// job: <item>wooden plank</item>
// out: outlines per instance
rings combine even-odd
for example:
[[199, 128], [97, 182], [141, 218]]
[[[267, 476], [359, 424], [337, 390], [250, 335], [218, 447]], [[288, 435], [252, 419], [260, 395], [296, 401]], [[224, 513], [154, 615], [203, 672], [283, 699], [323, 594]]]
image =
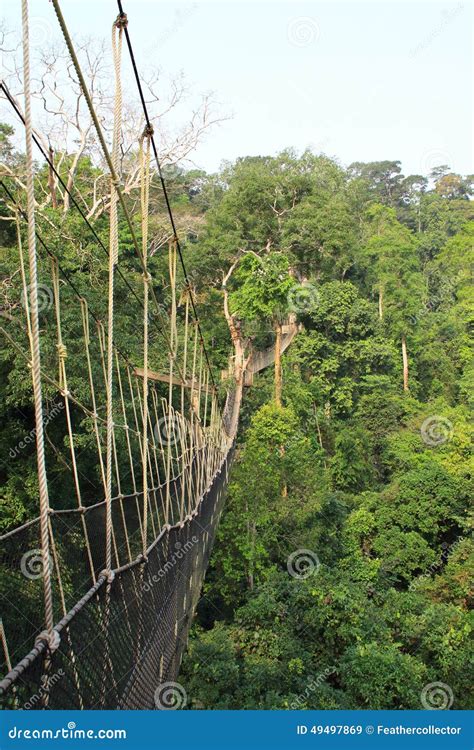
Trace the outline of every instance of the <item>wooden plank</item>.
[[[148, 369], [148, 379], [170, 384], [170, 376], [166, 374], [162, 374], [152, 370]], [[183, 383], [186, 388], [191, 388], [197, 392], [199, 385], [196, 380], [192, 384], [191, 380], [187, 380]], [[171, 379], [172, 385], [182, 386], [183, 382], [181, 378], [173, 376]], [[135, 367], [134, 370], [134, 374], [139, 377], [144, 377], [144, 369]], [[212, 388], [210, 387], [206, 388], [203, 384], [200, 389], [204, 392], [212, 393]]]

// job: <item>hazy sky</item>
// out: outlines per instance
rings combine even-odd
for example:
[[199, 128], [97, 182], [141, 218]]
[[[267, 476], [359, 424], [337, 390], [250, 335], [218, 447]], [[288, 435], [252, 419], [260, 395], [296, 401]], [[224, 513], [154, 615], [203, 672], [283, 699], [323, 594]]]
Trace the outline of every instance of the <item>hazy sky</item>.
[[[129, 17], [129, 29], [140, 67], [150, 60], [168, 73], [183, 71], [195, 91], [214, 91], [223, 111], [234, 115], [208, 136], [193, 158], [203, 168], [215, 170], [223, 160], [251, 154], [273, 154], [288, 146], [301, 150], [308, 146], [336, 157], [344, 165], [356, 160], [401, 159], [405, 173], [427, 173], [435, 164], [448, 163], [454, 171], [471, 174], [473, 121], [472, 6], [469, 2], [292, 2], [202, 2], [147, 0], [122, 0]], [[109, 29], [117, 11], [114, 0], [62, 0], [62, 9], [68, 24], [73, 32], [110, 38]], [[53, 7], [45, 0], [31, 0], [33, 30], [37, 41], [57, 34]], [[19, 23], [20, 0], [3, 0], [1, 13], [10, 25]]]

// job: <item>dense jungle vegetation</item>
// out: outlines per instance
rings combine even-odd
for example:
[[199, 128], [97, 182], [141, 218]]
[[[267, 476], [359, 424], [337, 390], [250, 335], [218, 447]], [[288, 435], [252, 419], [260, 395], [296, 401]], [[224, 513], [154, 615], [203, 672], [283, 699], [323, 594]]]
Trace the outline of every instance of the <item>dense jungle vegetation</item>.
[[[231, 343], [223, 305], [223, 278], [233, 321], [237, 321], [246, 352], [270, 346], [288, 317], [294, 315], [302, 327], [276, 368], [260, 373], [245, 393], [236, 455], [226, 505], [180, 679], [187, 690], [190, 709], [319, 708], [418, 709], [424, 687], [439, 681], [449, 688], [454, 708], [468, 708], [472, 660], [472, 478], [470, 447], [473, 372], [470, 336], [473, 320], [471, 285], [474, 239], [473, 176], [461, 177], [442, 165], [429, 176], [403, 175], [399, 161], [355, 163], [346, 168], [324, 155], [287, 151], [275, 157], [245, 157], [214, 175], [171, 167], [166, 171], [190, 277], [196, 291], [203, 330], [216, 371], [227, 369]], [[34, 447], [12, 455], [11, 447], [33, 428], [31, 388], [22, 359], [9, 339], [1, 339], [1, 432], [2, 532], [35, 516], [37, 486]], [[91, 304], [105, 316], [104, 282], [108, 269], [93, 237], [43, 165], [37, 163], [38, 228], [79, 289], [87, 289]], [[16, 228], [5, 192], [1, 206], [2, 315], [9, 325], [22, 311]], [[164, 206], [155, 174], [152, 193], [150, 269], [157, 297], [167, 306]], [[126, 288], [117, 284], [117, 343], [139, 360], [139, 341], [131, 328], [140, 318]], [[4, 183], [20, 203], [24, 156], [12, 147], [12, 129], [4, 124], [0, 132]], [[100, 170], [85, 153], [75, 166], [74, 190], [85, 206], [94, 204]], [[139, 290], [141, 277], [124, 221], [120, 225], [121, 267]], [[78, 443], [83, 449], [80, 470], [92, 480], [98, 473], [86, 448], [94, 440], [83, 424], [77, 424]], [[56, 507], [65, 507], [72, 482], [58, 467], [51, 498]], [[107, 243], [105, 198], [91, 216], [96, 230]], [[50, 446], [68, 444], [64, 428], [52, 419], [48, 431]], [[151, 346], [151, 366], [157, 369], [164, 356], [157, 337]], [[79, 364], [70, 384], [80, 395], [85, 373]], [[45, 333], [54, 327], [54, 309], [43, 312]], [[66, 306], [65, 327], [74, 330], [76, 311]], [[72, 160], [65, 154], [60, 167], [66, 180]], [[44, 356], [55, 362], [53, 334]], [[135, 210], [137, 193], [130, 190], [128, 199]], [[44, 258], [39, 273], [48, 274], [48, 257]], [[55, 400], [52, 387], [45, 398]]]
[[[472, 318], [471, 282], [473, 239], [471, 183], [441, 166], [428, 180], [419, 176], [403, 177], [399, 162], [353, 164], [346, 170], [324, 156], [286, 152], [275, 158], [246, 158], [227, 168], [214, 184], [203, 230], [189, 252], [200, 277], [215, 285], [214, 268], [234, 258], [237, 247], [245, 253], [229, 296], [245, 330], [258, 341], [293, 308], [304, 326], [283, 357], [282, 397], [275, 400], [274, 375], [267, 370], [246, 393], [237, 458], [199, 613], [181, 675], [194, 708], [421, 708], [424, 687], [438, 681], [450, 687], [456, 708], [468, 708], [472, 657], [470, 650], [473, 559], [470, 442], [473, 374], [469, 335]], [[287, 291], [287, 269], [307, 288], [299, 296]]]

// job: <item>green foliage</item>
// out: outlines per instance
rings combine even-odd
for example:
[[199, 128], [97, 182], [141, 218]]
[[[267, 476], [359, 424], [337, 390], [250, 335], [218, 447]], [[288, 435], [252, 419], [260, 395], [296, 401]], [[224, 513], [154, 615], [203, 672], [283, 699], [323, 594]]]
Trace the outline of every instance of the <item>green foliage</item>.
[[[472, 524], [467, 510], [472, 492], [471, 431], [468, 406], [472, 398], [472, 301], [469, 267], [474, 225], [469, 221], [468, 183], [442, 169], [431, 190], [425, 177], [402, 175], [398, 161], [351, 165], [346, 174], [326, 160], [300, 158], [285, 153], [277, 159], [244, 159], [228, 171], [229, 190], [211, 214], [203, 246], [204, 258], [217, 250], [213, 237], [220, 236], [231, 260], [239, 248], [256, 253], [244, 257], [232, 281], [231, 306], [252, 336], [281, 314], [288, 288], [286, 272], [309, 282], [316, 291], [310, 305], [298, 312], [304, 326], [283, 358], [283, 409], [264, 402], [271, 397], [271, 373], [261, 375], [244, 406], [241, 443], [199, 614], [206, 631], [195, 628], [181, 677], [196, 708], [346, 708], [419, 709], [424, 685], [444, 681], [454, 693], [454, 708], [467, 708], [468, 640], [472, 632], [470, 571], [473, 565]], [[289, 556], [299, 549], [317, 556], [320, 566], [304, 580], [292, 577], [286, 568]], [[410, 371], [409, 392], [402, 392], [401, 336], [406, 338]], [[426, 420], [439, 419], [446, 432], [439, 442], [426, 441]], [[285, 162], [287, 173], [278, 189], [273, 181]]]
[[[303, 327], [283, 357], [283, 407], [272, 403], [272, 372], [259, 374], [244, 400], [236, 459], [203, 597], [180, 678], [193, 708], [353, 708], [419, 709], [421, 689], [429, 682], [444, 681], [454, 693], [454, 708], [468, 708], [469, 637], [472, 633], [472, 516], [467, 512], [472, 494], [471, 421], [473, 390], [471, 258], [474, 236], [472, 180], [440, 167], [428, 178], [402, 174], [399, 161], [355, 162], [346, 170], [329, 157], [286, 150], [274, 157], [244, 157], [215, 175], [172, 167], [165, 170], [173, 209], [188, 232], [181, 243], [213, 366], [224, 369], [229, 357], [229, 332], [222, 311], [222, 280], [233, 266], [228, 285], [230, 308], [256, 349], [271, 345], [273, 327], [295, 311]], [[33, 440], [12, 451], [34, 428], [31, 383], [19, 350], [4, 338], [0, 354], [2, 480], [0, 531], [6, 531], [36, 515], [38, 491]], [[75, 210], [46, 201], [37, 214], [38, 229], [98, 321], [107, 319], [107, 258]], [[132, 290], [116, 275], [116, 342], [132, 361], [140, 362], [142, 310], [133, 293], [140, 297], [143, 283], [128, 225], [120, 219], [120, 268]], [[0, 261], [3, 279], [2, 314], [17, 345], [28, 351], [15, 227], [6, 204], [0, 204]], [[69, 388], [79, 400], [88, 398], [87, 363], [81, 342], [81, 311], [67, 283], [60, 286], [68, 358]], [[57, 455], [67, 461], [71, 449], [64, 418], [48, 423], [47, 460], [54, 508], [69, 507], [74, 501], [74, 484]], [[95, 503], [101, 483], [91, 419], [72, 404], [71, 416], [81, 476], [88, 477], [82, 503]], [[167, 259], [159, 246], [148, 258], [154, 291], [163, 311], [150, 314], [150, 360], [157, 371], [169, 361], [158, 329], [169, 308]], [[40, 319], [44, 368], [57, 373], [56, 321], [53, 309], [43, 310]], [[13, 149], [11, 127], [0, 125], [0, 152], [11, 174], [23, 172], [24, 156]], [[93, 184], [102, 174], [86, 155], [78, 164], [75, 193], [92, 199]], [[287, 567], [289, 556], [302, 550], [318, 563], [306, 578], [293, 577]], [[165, 220], [157, 178], [153, 175], [151, 237], [161, 236]], [[434, 416], [447, 426], [446, 438], [432, 444], [423, 439], [423, 425]], [[34, 612], [39, 594], [15, 579], [23, 611]], [[292, 294], [301, 283], [312, 285], [311, 304], [292, 310]], [[408, 343], [409, 391], [402, 391], [401, 337]], [[91, 336], [94, 380], [103, 382], [99, 343]], [[48, 382], [44, 391], [45, 411], [49, 414], [58, 400], [58, 390]], [[48, 171], [40, 165], [35, 176], [39, 194], [48, 196]], [[50, 279], [50, 260], [40, 251], [39, 281]], [[107, 248], [107, 216], [101, 215], [93, 225]], [[58, 554], [83, 555], [79, 538]], [[20, 202], [25, 199], [10, 176], [4, 180]], [[117, 433], [117, 454], [126, 454], [125, 435]], [[63, 153], [60, 173], [65, 177], [72, 158]], [[135, 198], [127, 196], [132, 214]]]
[[233, 278], [238, 288], [230, 295], [231, 312], [239, 318], [250, 322], [266, 320], [282, 321], [287, 313], [289, 293], [294, 284], [289, 274], [289, 259], [283, 254], [272, 254], [261, 258], [254, 255], [245, 255]]

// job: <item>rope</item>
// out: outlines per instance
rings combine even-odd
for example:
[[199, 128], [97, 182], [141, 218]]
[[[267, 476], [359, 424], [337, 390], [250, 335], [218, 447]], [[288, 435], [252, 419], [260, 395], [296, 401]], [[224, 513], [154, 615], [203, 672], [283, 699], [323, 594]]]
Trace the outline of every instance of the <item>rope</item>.
[[[63, 616], [67, 615], [66, 603], [58, 556], [50, 516], [49, 521], [49, 530], [51, 542], [51, 547], [53, 556], [53, 560], [56, 571]], [[69, 657], [73, 666], [74, 680], [81, 710], [84, 710], [81, 687], [76, 657], [72, 644], [69, 628], [66, 628], [66, 632], [69, 644]]]
[[[151, 135], [151, 142], [153, 150], [161, 185], [173, 233], [173, 240], [176, 244], [181, 266], [187, 287], [191, 289], [177, 232], [169, 197], [153, 135]], [[147, 126], [153, 133], [153, 128], [149, 116], [137, 67], [128, 29], [128, 18], [123, 9], [121, 0], [117, 0], [120, 16], [124, 20], [125, 26], [125, 36], [136, 81]], [[193, 297], [191, 296], [191, 303], [196, 323], [200, 336], [203, 341], [204, 351], [206, 362], [214, 388], [217, 392], [217, 387], [213, 375], [211, 366], [206, 347], [205, 347], [197, 310]]]
[[[57, 262], [59, 270], [62, 276], [73, 291], [79, 301], [84, 299], [71, 277], [65, 270], [53, 252], [49, 249], [38, 230], [36, 228], [36, 237], [42, 247], [51, 260]], [[13, 210], [21, 216], [27, 221], [27, 215], [22, 211], [21, 207], [17, 204], [13, 195], [4, 182], [0, 179], [0, 185], [12, 202]], [[114, 343], [114, 347], [127, 365], [134, 367], [134, 363], [130, 361], [126, 354]], [[89, 309], [89, 313], [98, 326], [100, 321], [96, 314]], [[164, 336], [162, 331], [159, 329], [162, 336]], [[109, 254], [107, 250], [107, 258]], [[163, 338], [167, 341], [166, 337]], [[135, 330], [138, 331], [137, 327]]]
[[108, 298], [107, 347], [107, 398], [106, 413], [107, 417], [106, 450], [106, 531], [105, 568], [107, 572], [111, 570], [112, 518], [112, 473], [113, 451], [113, 372], [114, 364], [113, 360], [114, 312], [114, 277], [115, 267], [118, 261], [119, 242], [118, 235], [118, 210], [117, 179], [116, 175], [119, 162], [119, 150], [121, 131], [122, 95], [120, 71], [123, 29], [114, 22], [112, 29], [112, 46], [114, 62], [115, 80], [114, 119], [112, 157], [112, 165], [113, 169], [111, 180], [110, 217], [109, 265]]
[[[89, 382], [93, 411], [92, 416], [94, 432], [96, 440], [97, 449], [99, 460], [102, 483], [104, 490], [104, 496], [106, 486], [105, 471], [102, 453], [98, 424], [97, 401], [96, 403], [95, 387], [93, 378], [90, 351], [89, 310], [86, 299], [80, 299], [83, 324], [84, 338], [86, 356]], [[128, 439], [128, 430], [127, 432], [127, 440]]]
[[50, 562], [48, 521], [49, 501], [44, 446], [41, 371], [41, 360], [39, 334], [38, 288], [35, 219], [35, 206], [32, 143], [32, 131], [29, 46], [28, 7], [28, 0], [22, 0], [23, 57], [24, 75], [25, 125], [26, 158], [27, 172], [27, 191], [28, 242], [30, 294], [29, 301], [29, 311], [31, 323], [31, 363], [35, 416], [40, 512], [40, 532], [43, 570], [43, 580], [46, 630], [51, 640], [53, 636], [53, 607]]
[[[58, 0], [52, 0], [58, 21], [76, 73], [98, 137], [104, 157], [110, 172], [122, 210], [130, 232], [132, 243], [144, 273], [144, 259], [130, 215], [124, 195], [120, 187], [120, 182], [114, 162], [110, 154], [103, 134], [102, 129], [83, 75], [69, 32], [60, 8]], [[158, 301], [152, 285], [150, 291], [150, 293], [157, 311], [160, 316], [163, 314], [162, 307]], [[126, 17], [119, 17], [115, 23], [126, 29]], [[151, 130], [151, 124], [147, 122], [147, 126], [148, 124]]]
[[5, 661], [8, 671], [11, 671], [12, 667], [6, 636], [2, 619], [0, 617], [0, 639], [2, 643], [2, 646], [4, 654]]
[[150, 142], [151, 132], [146, 130], [139, 144], [140, 167], [142, 238], [142, 252], [144, 260], [144, 269], [143, 276], [144, 292], [143, 343], [144, 350], [143, 355], [143, 422], [142, 426], [143, 438], [142, 464], [143, 486], [143, 527], [142, 538], [143, 554], [145, 555], [147, 547], [148, 515], [148, 480], [147, 457], [148, 425], [148, 348], [149, 341], [148, 328], [148, 317], [149, 285], [151, 281], [151, 277], [148, 272], [148, 236], [149, 212], [150, 164]]
[[[59, 367], [59, 383], [63, 394], [65, 407], [67, 428], [70, 446], [74, 483], [76, 493], [78, 508], [82, 508], [83, 504], [79, 479], [79, 474], [76, 457], [75, 444], [70, 411], [70, 403], [66, 368], [65, 361], [67, 357], [67, 349], [63, 342], [60, 309], [59, 274], [57, 261], [52, 260], [52, 276], [57, 328]], [[88, 532], [84, 516], [82, 516], [82, 523], [92, 580], [95, 584], [95, 575]]]
[[[108, 314], [106, 327], [89, 312], [86, 301], [71, 282], [72, 287], [80, 302], [85, 346], [84, 371], [87, 366], [93, 411], [85, 407], [68, 391], [67, 372], [67, 350], [61, 329], [59, 272], [63, 272], [56, 257], [45, 248], [53, 260], [52, 273], [57, 325], [57, 350], [59, 361], [59, 386], [46, 372], [42, 373], [38, 358], [39, 386], [42, 380], [53, 384], [61, 389], [66, 403], [66, 419], [68, 423], [68, 434], [72, 460], [71, 471], [73, 475], [78, 502], [78, 509], [59, 511], [65, 513], [79, 512], [83, 523], [85, 523], [85, 514], [94, 507], [98, 508], [97, 517], [102, 519], [105, 509], [105, 569], [98, 577], [87, 601], [83, 598], [70, 613], [66, 615], [66, 592], [69, 597], [69, 580], [65, 578], [63, 586], [60, 568], [62, 548], [56, 550], [55, 541], [52, 535], [51, 512], [48, 505], [50, 535], [48, 539], [50, 543], [58, 579], [60, 602], [64, 616], [61, 625], [46, 632], [47, 643], [42, 633], [34, 650], [37, 655], [41, 654], [49, 643], [43, 670], [47, 677], [50, 664], [55, 662], [51, 655], [52, 637], [60, 632], [66, 624], [69, 647], [66, 641], [62, 651], [63, 658], [69, 650], [74, 681], [81, 701], [81, 691], [84, 684], [84, 673], [79, 668], [79, 656], [83, 659], [91, 658], [75, 645], [72, 651], [74, 633], [69, 631], [69, 623], [80, 608], [90, 601], [92, 610], [91, 618], [97, 630], [92, 638], [104, 638], [102, 653], [98, 648], [95, 667], [101, 683], [100, 696], [103, 707], [107, 705], [111, 682], [114, 693], [118, 693], [117, 676], [121, 682], [124, 675], [115, 673], [114, 664], [118, 657], [113, 629], [116, 625], [116, 610], [112, 610], [111, 590], [115, 574], [121, 571], [133, 570], [139, 564], [140, 570], [133, 574], [132, 584], [136, 603], [129, 607], [132, 601], [128, 596], [131, 589], [119, 582], [119, 592], [115, 589], [114, 603], [122, 599], [125, 603], [124, 615], [128, 642], [132, 641], [137, 660], [152, 657], [148, 655], [150, 646], [147, 632], [142, 627], [147, 608], [155, 612], [157, 603], [161, 604], [161, 595], [169, 596], [174, 619], [174, 639], [178, 639], [178, 612], [189, 613], [189, 603], [192, 599], [193, 576], [183, 584], [190, 591], [185, 590], [183, 600], [183, 587], [178, 580], [180, 575], [188, 575], [188, 562], [184, 563], [181, 569], [167, 573], [166, 588], [154, 589], [154, 602], [144, 599], [144, 572], [150, 551], [156, 548], [161, 538], [164, 544], [159, 550], [160, 560], [168, 560], [170, 551], [169, 542], [177, 537], [188, 542], [192, 530], [199, 528], [205, 549], [197, 550], [196, 562], [200, 558], [200, 571], [207, 563], [213, 536], [208, 530], [219, 515], [220, 490], [217, 482], [216, 488], [217, 492], [212, 498], [209, 494], [216, 476], [221, 475], [219, 482], [223, 482], [222, 468], [228, 459], [230, 445], [223, 438], [215, 387], [211, 389], [212, 374], [207, 357], [205, 346], [187, 276], [186, 305], [184, 326], [183, 371], [180, 382], [174, 375], [179, 369], [177, 354], [183, 340], [178, 333], [178, 309], [176, 293], [176, 284], [178, 256], [182, 259], [177, 236], [169, 244], [169, 274], [172, 296], [171, 300], [169, 350], [169, 378], [168, 399], [162, 399], [163, 424], [168, 425], [168, 442], [164, 448], [161, 431], [154, 432], [152, 424], [152, 414], [158, 417], [156, 388], [151, 389], [149, 379], [149, 312], [148, 307], [150, 294], [155, 298], [148, 270], [148, 240], [150, 176], [150, 156], [154, 136], [148, 127], [140, 140], [140, 193], [141, 215], [141, 247], [139, 255], [142, 261], [144, 291], [143, 352], [144, 376], [141, 388], [136, 377], [132, 383], [130, 363], [114, 344], [114, 290], [118, 264], [119, 248], [118, 203], [123, 201], [118, 179], [122, 106], [121, 75], [121, 63], [122, 43], [125, 19], [121, 15], [115, 23], [112, 32], [112, 42], [115, 77], [115, 93], [113, 135], [113, 143], [110, 159], [110, 229], [109, 252]], [[69, 399], [72, 405], [77, 404], [92, 421], [96, 439], [105, 494], [104, 507], [100, 509], [101, 503], [86, 508], [82, 507], [79, 481], [85, 475], [80, 471], [81, 464], [76, 465], [74, 439], [80, 446], [80, 437], [74, 435], [69, 408]], [[98, 413], [103, 403], [96, 401], [90, 344], [89, 313], [96, 320], [98, 333], [98, 344], [100, 360], [97, 366], [102, 369], [104, 384], [100, 383], [100, 390], [105, 386], [106, 416], [105, 421]], [[125, 449], [125, 441], [127, 445], [134, 495], [125, 495], [127, 477], [120, 471], [121, 449]], [[39, 353], [38, 322], [36, 315], [36, 332], [34, 325], [34, 306], [26, 307], [27, 324], [33, 363], [33, 352], [36, 339]], [[132, 402], [124, 400], [119, 353], [125, 361]], [[139, 502], [134, 471], [139, 454], [143, 476], [143, 507]], [[130, 431], [127, 418], [127, 409], [131, 412], [132, 407], [135, 421], [137, 441], [139, 445], [134, 457], [129, 437], [134, 431]], [[115, 384], [119, 395], [124, 424], [114, 424], [113, 414], [114, 406], [119, 410], [114, 398]], [[106, 425], [106, 454], [105, 467], [102, 457], [99, 422]], [[58, 0], [53, 0], [70, 52], [72, 45], [59, 9]], [[180, 387], [180, 400], [181, 414], [173, 405], [173, 388], [176, 384]], [[184, 402], [189, 385], [191, 406], [189, 414], [185, 416]], [[188, 342], [190, 309], [194, 314], [194, 333]], [[120, 566], [120, 552], [125, 545], [128, 555], [128, 564]], [[112, 498], [113, 474], [114, 468], [118, 491], [118, 497]], [[20, 256], [22, 257], [19, 215], [19, 210], [16, 216], [17, 233], [19, 237]], [[161, 653], [160, 668], [164, 674], [170, 667]], [[84, 89], [85, 85], [81, 73], [80, 82], [90, 109], [92, 105], [90, 98]], [[148, 523], [153, 527], [154, 542], [148, 544]], [[165, 464], [166, 471], [165, 481], [161, 486], [158, 480]], [[160, 494], [163, 515], [160, 519], [156, 492]], [[138, 636], [136, 628], [132, 630], [132, 618], [140, 620]], [[36, 237], [44, 245], [34, 229], [34, 197], [33, 193], [33, 243]], [[28, 249], [31, 262], [31, 234], [29, 221]], [[187, 523], [184, 533], [170, 535], [171, 529], [182, 530]], [[28, 286], [24, 267], [22, 273], [23, 288]], [[105, 582], [105, 591], [100, 599], [96, 594]], [[29, 167], [32, 187], [33, 183], [32, 162], [30, 158]], [[136, 507], [138, 512], [135, 520], [132, 514], [126, 513]], [[118, 525], [121, 516], [125, 539], [121, 538], [122, 531]], [[192, 361], [192, 375], [190, 380], [186, 377]], [[40, 506], [40, 529], [44, 509]], [[134, 498], [124, 506], [124, 497]], [[126, 526], [129, 519], [131, 523], [132, 535]], [[73, 357], [73, 346], [71, 341], [69, 358]], [[88, 522], [93, 524], [96, 516], [91, 515]], [[125, 429], [125, 434], [119, 433], [116, 427]], [[128, 222], [130, 218], [124, 205], [125, 216]], [[119, 500], [118, 506], [112, 507], [113, 500]], [[138, 558], [132, 559], [140, 548], [141, 552]], [[27, 132], [28, 117], [25, 115], [25, 128]], [[140, 598], [137, 614], [137, 590]], [[78, 67], [77, 59], [74, 55], [73, 64]], [[197, 563], [195, 578], [199, 582]], [[189, 488], [188, 499], [185, 494], [185, 487]], [[49, 689], [44, 704], [48, 705]], [[135, 395], [138, 400], [138, 410], [135, 406]], [[154, 478], [155, 470], [158, 481], [157, 487]], [[30, 271], [30, 281], [36, 278]], [[155, 439], [159, 440], [161, 448], [157, 447]], [[138, 424], [137, 411], [142, 420]], [[42, 421], [37, 420], [37, 425], [42, 425]], [[111, 570], [114, 558], [115, 569]], [[103, 137], [99, 128], [99, 138]], [[166, 633], [165, 622], [162, 629]], [[28, 0], [22, 0], [25, 6]], [[197, 520], [201, 518], [202, 524]]]
[[176, 242], [172, 240], [169, 244], [168, 255], [169, 272], [171, 295], [170, 337], [171, 349], [169, 359], [169, 380], [168, 403], [167, 451], [166, 470], [167, 485], [166, 500], [166, 517], [165, 522], [169, 523], [170, 487], [171, 453], [172, 445], [177, 426], [173, 418], [172, 407], [173, 369], [176, 358], [177, 346], [177, 323], [176, 318], [177, 314], [176, 299]]

